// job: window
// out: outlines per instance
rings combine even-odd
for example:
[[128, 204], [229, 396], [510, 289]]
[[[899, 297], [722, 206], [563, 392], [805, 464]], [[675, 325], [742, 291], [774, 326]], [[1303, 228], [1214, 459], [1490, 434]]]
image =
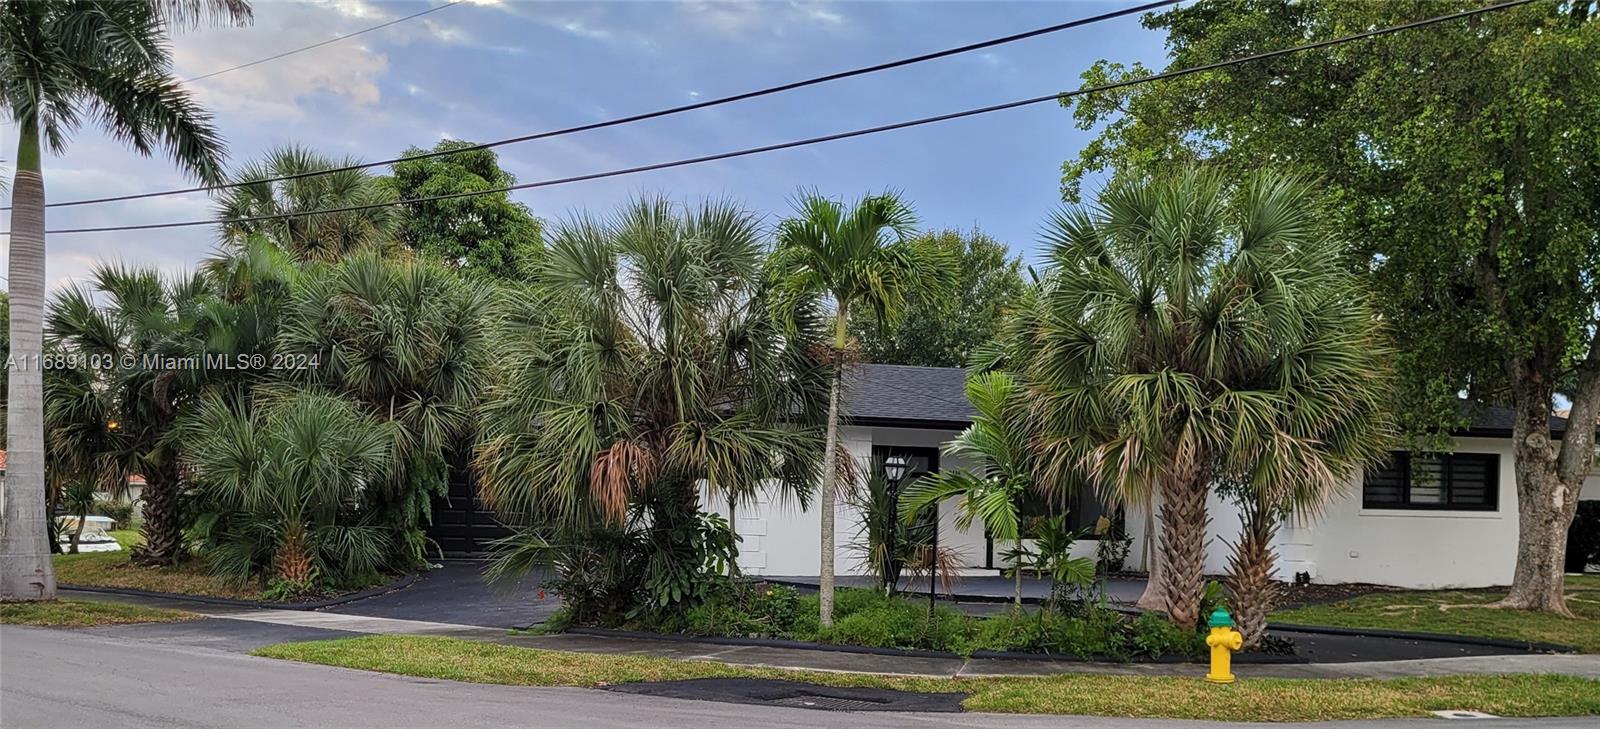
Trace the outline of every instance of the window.
[[1499, 485], [1499, 454], [1453, 453], [1448, 454], [1393, 452], [1389, 461], [1366, 472], [1363, 481], [1363, 507], [1374, 509], [1427, 509], [1493, 511], [1497, 509]]
[[1065, 512], [1067, 516], [1067, 527], [1085, 534], [1085, 538], [1094, 539], [1092, 532], [1101, 516], [1111, 517], [1116, 516], [1098, 497], [1093, 488], [1085, 486], [1073, 490], [1063, 503], [1047, 499], [1031, 491], [1023, 499], [1021, 514], [1024, 518], [1052, 517]]

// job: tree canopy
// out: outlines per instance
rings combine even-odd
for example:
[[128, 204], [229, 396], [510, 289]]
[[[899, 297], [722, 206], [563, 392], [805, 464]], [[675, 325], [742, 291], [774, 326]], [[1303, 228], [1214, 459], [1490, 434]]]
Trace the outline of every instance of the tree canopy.
[[853, 332], [862, 343], [868, 361], [879, 363], [946, 367], [964, 366], [973, 352], [996, 335], [1006, 309], [1017, 299], [1023, 288], [1020, 259], [1011, 256], [1006, 246], [978, 230], [963, 232], [949, 229], [919, 236], [921, 246], [942, 251], [947, 260], [958, 262], [955, 286], [921, 306], [908, 307], [899, 321], [891, 324], [869, 310], [852, 322]]
[[[500, 278], [526, 280], [531, 276], [541, 253], [542, 224], [525, 206], [510, 199], [507, 192], [427, 202], [407, 203], [399, 235], [407, 246], [442, 259], [451, 266]], [[414, 199], [500, 188], [515, 184], [515, 178], [500, 167], [495, 153], [487, 148], [422, 159], [406, 159], [394, 164], [390, 184], [400, 199]], [[473, 143], [460, 140], [442, 140], [430, 151], [439, 152], [472, 147]], [[426, 152], [414, 146], [406, 150], [404, 157], [415, 157]]]

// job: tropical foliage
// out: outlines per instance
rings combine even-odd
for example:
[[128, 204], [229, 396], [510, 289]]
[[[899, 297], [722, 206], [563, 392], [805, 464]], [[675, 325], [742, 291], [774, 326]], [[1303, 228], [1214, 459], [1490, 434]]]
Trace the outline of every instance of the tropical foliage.
[[186, 460], [194, 468], [205, 499], [221, 509], [204, 517], [201, 526], [213, 540], [210, 551], [214, 570], [242, 581], [252, 576], [269, 575], [269, 593], [290, 597], [311, 592], [323, 581], [335, 584], [376, 574], [394, 548], [388, 542], [397, 536], [365, 503], [381, 492], [393, 460], [394, 428], [366, 415], [345, 398], [311, 392], [302, 392], [248, 404], [213, 395], [200, 402], [184, 427]]
[[832, 306], [831, 372], [823, 462], [831, 465], [823, 471], [819, 506], [821, 518], [820, 620], [824, 627], [832, 625], [835, 542], [835, 505], [841, 471], [848, 472], [849, 467], [842, 465], [838, 438], [841, 396], [846, 366], [853, 359], [848, 332], [852, 308], [872, 310], [882, 322], [896, 323], [910, 303], [923, 299], [935, 299], [953, 283], [952, 264], [941, 251], [909, 236], [916, 220], [910, 207], [893, 194], [867, 196], [850, 206], [814, 193], [803, 193], [796, 202], [796, 214], [780, 223], [777, 247], [768, 263], [776, 292], [785, 309], [809, 311], [818, 300]]
[[1235, 547], [1235, 606], [1250, 621], [1259, 613], [1258, 574], [1270, 572], [1270, 531], [1287, 510], [1315, 510], [1362, 464], [1382, 457], [1389, 432], [1384, 409], [1386, 370], [1377, 319], [1333, 241], [1318, 224], [1312, 190], [1299, 178], [1263, 171], [1230, 186], [1215, 172], [1191, 169], [1161, 180], [1123, 182], [1104, 191], [1095, 207], [1064, 210], [1048, 223], [1051, 269], [1013, 331], [1008, 358], [1027, 384], [1044, 482], [1056, 487], [1086, 476], [1111, 487], [1126, 501], [1158, 500], [1161, 523], [1158, 600], [1176, 623], [1190, 629], [1198, 623], [1207, 524], [1206, 496], [1219, 479], [1249, 485], [1239, 493], [1261, 513]]
[[535, 287], [510, 286], [500, 302], [502, 371], [486, 399], [476, 460], [483, 496], [506, 519], [541, 537], [518, 542], [525, 550], [593, 551], [600, 534], [616, 549], [581, 562], [642, 565], [638, 577], [613, 581], [624, 589], [650, 593], [606, 596], [607, 604], [667, 607], [693, 603], [704, 595], [700, 583], [729, 557], [725, 521], [699, 513], [700, 493], [740, 498], [768, 486], [804, 503], [818, 480], [825, 365], [813, 356], [820, 335], [815, 317], [802, 312], [781, 327], [762, 275], [764, 248], [756, 217], [728, 203], [712, 202], [688, 209], [659, 198], [643, 198], [605, 219], [584, 215], [562, 223], [554, 232]]
[[358, 163], [354, 158], [332, 159], [306, 147], [292, 145], [271, 150], [264, 159], [246, 165], [230, 175], [230, 182], [239, 186], [229, 188], [215, 211], [224, 239], [236, 243], [254, 235], [263, 235], [299, 260], [331, 262], [361, 249], [391, 246], [401, 217], [396, 206], [386, 204], [396, 200], [395, 192], [378, 177], [365, 169], [343, 169]]
[[205, 279], [199, 276], [164, 277], [155, 270], [104, 264], [94, 271], [91, 288], [75, 287], [63, 291], [51, 304], [46, 327], [51, 350], [71, 359], [73, 366], [52, 369], [46, 380], [47, 425], [50, 443], [51, 479], [89, 479], [106, 491], [116, 491], [135, 473], [145, 476], [143, 538], [135, 560], [148, 564], [173, 564], [183, 556], [179, 464], [174, 426], [182, 409], [203, 384], [202, 368], [187, 363], [206, 352], [200, 329], [209, 292]]
[[861, 344], [868, 362], [940, 367], [965, 367], [970, 357], [997, 336], [1006, 313], [1024, 289], [1020, 258], [1013, 257], [1005, 245], [978, 230], [967, 232], [949, 229], [918, 236], [920, 246], [941, 250], [946, 260], [956, 262], [955, 285], [920, 305], [906, 308], [898, 322], [887, 323], [870, 310], [861, 313], [851, 324], [851, 333]]

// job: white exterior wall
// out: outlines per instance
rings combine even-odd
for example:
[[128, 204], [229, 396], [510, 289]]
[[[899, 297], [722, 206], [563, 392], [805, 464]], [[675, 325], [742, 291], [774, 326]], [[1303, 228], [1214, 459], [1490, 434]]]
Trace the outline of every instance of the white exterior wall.
[[[820, 515], [814, 499], [811, 508], [802, 510], [798, 503], [769, 493], [759, 496], [757, 503], [739, 506], [735, 511], [734, 530], [741, 536], [739, 565], [746, 574], [762, 575], [813, 576], [820, 572]], [[873, 445], [939, 448], [957, 432], [942, 430], [847, 426], [841, 429], [841, 444], [861, 467], [871, 463]], [[859, 552], [850, 547], [861, 531], [861, 514], [841, 497], [836, 504], [835, 539], [835, 571], [841, 575], [867, 574]], [[956, 549], [970, 567], [982, 566], [985, 554], [985, 542], [981, 525], [975, 525], [965, 533], [955, 527], [957, 498], [941, 503], [940, 546]], [[727, 516], [729, 510], [725, 499], [703, 498], [704, 508]], [[940, 455], [940, 470], [968, 466], [962, 459]]]
[[[1496, 511], [1369, 510], [1362, 507], [1361, 474], [1352, 474], [1345, 493], [1328, 505], [1318, 520], [1282, 525], [1275, 541], [1279, 553], [1278, 579], [1290, 580], [1296, 572], [1308, 572], [1317, 583], [1366, 582], [1424, 589], [1502, 585], [1510, 582], [1514, 567], [1517, 532], [1517, 501], [1510, 440], [1491, 438], [1461, 438], [1454, 444], [1457, 452], [1494, 453], [1500, 456], [1499, 492]], [[803, 512], [796, 503], [763, 499], [760, 503], [739, 507], [735, 527], [742, 537], [740, 565], [750, 575], [816, 575], [819, 571], [820, 520], [815, 506]], [[842, 442], [859, 464], [869, 464], [873, 444], [936, 448], [955, 435], [955, 431], [851, 426], [843, 429]], [[1235, 507], [1214, 494], [1208, 498], [1209, 527], [1205, 564], [1206, 574], [1225, 574], [1230, 545], [1237, 537], [1240, 524]], [[982, 568], [987, 547], [980, 524], [963, 533], [954, 526], [958, 503], [953, 499], [941, 505], [940, 545], [958, 548], [969, 568]], [[849, 547], [861, 528], [859, 514], [841, 498], [836, 519], [836, 571], [840, 575], [866, 574], [858, 554]], [[1130, 569], [1140, 569], [1145, 549], [1143, 507], [1127, 506], [1127, 532], [1134, 541], [1126, 563]], [[1599, 472], [1585, 480], [1581, 499], [1600, 499]], [[1096, 541], [1087, 538], [1076, 545], [1075, 554], [1092, 557]], [[961, 460], [940, 455], [940, 470], [969, 466]], [[727, 515], [726, 503], [708, 503], [707, 507]]]
[[[1353, 473], [1343, 494], [1327, 505], [1319, 518], [1284, 523], [1274, 541], [1279, 555], [1277, 579], [1290, 580], [1296, 572], [1308, 572], [1316, 583], [1366, 582], [1422, 589], [1503, 585], [1509, 583], [1514, 569], [1518, 517], [1510, 440], [1487, 438], [1460, 438], [1454, 443], [1456, 452], [1493, 453], [1500, 455], [1499, 493], [1496, 511], [1375, 510], [1362, 508], [1362, 475]], [[1240, 524], [1235, 507], [1213, 494], [1208, 499], [1209, 526], [1205, 565], [1206, 574], [1225, 574], [1231, 542], [1236, 540]], [[1128, 508], [1128, 531], [1135, 541], [1128, 563], [1138, 567], [1145, 544], [1142, 508]], [[1585, 499], [1593, 488], [1600, 499], [1600, 476], [1591, 476], [1585, 484]]]

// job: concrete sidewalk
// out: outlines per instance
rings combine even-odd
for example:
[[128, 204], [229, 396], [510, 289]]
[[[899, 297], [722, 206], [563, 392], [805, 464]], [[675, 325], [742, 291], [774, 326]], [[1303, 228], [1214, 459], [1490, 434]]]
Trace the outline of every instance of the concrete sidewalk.
[[[169, 599], [141, 598], [79, 593], [72, 596], [184, 610], [220, 619], [184, 624], [195, 642], [207, 640], [207, 634], [238, 629], [232, 621], [288, 626], [303, 632], [306, 639], [321, 639], [363, 634], [395, 634], [441, 636], [547, 650], [716, 661], [730, 664], [804, 670], [948, 677], [1007, 676], [1042, 676], [1059, 674], [1146, 675], [1204, 676], [1205, 668], [1202, 664], [1143, 663], [1100, 663], [1015, 659], [964, 659], [956, 657], [912, 657], [779, 647], [728, 645], [695, 641], [567, 634], [545, 635], [517, 635], [500, 628], [320, 612], [239, 608]], [[1235, 672], [1242, 677], [1323, 678], [1380, 678], [1482, 674], [1558, 673], [1600, 680], [1600, 655], [1556, 655], [1532, 654], [1366, 662], [1236, 665]], [[138, 641], [143, 631], [174, 642], [173, 630], [155, 625], [116, 627], [117, 636]]]

